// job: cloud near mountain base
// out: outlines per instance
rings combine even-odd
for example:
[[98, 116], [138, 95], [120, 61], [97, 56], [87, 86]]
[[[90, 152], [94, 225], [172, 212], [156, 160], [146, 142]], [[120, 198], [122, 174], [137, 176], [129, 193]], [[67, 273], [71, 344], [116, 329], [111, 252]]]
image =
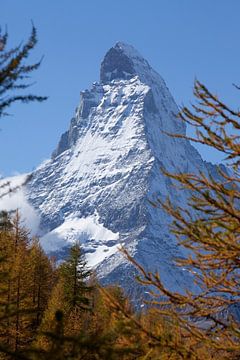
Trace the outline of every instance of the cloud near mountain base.
[[23, 187], [21, 185], [26, 181], [27, 173], [22, 175], [18, 175], [13, 177], [2, 179], [0, 182], [0, 186], [4, 184], [9, 182], [9, 185], [3, 187], [0, 191], [0, 196], [6, 193], [11, 189], [12, 191], [0, 198], [0, 211], [4, 210], [9, 211], [14, 211], [18, 209], [20, 213], [21, 217], [22, 223], [25, 226], [30, 230], [32, 235], [37, 234], [39, 226], [40, 219], [37, 213], [27, 200], [24, 193]]

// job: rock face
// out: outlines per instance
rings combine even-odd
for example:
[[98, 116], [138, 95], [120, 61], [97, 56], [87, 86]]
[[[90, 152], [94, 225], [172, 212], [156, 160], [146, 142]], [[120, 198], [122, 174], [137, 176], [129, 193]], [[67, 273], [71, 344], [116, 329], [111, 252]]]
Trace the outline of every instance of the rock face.
[[135, 270], [122, 256], [117, 249], [120, 243], [124, 244], [132, 255], [148, 269], [160, 271], [162, 278], [172, 289], [181, 290], [191, 286], [191, 274], [184, 269], [176, 268], [173, 263], [174, 258], [183, 254], [174, 237], [169, 231], [170, 218], [163, 210], [154, 208], [150, 205], [149, 200], [159, 198], [164, 201], [168, 195], [175, 205], [187, 206], [188, 192], [176, 188], [174, 183], [163, 175], [159, 168], [164, 167], [169, 171], [196, 172], [200, 170], [206, 172], [209, 167], [187, 140], [168, 137], [164, 132], [185, 134], [185, 126], [176, 116], [178, 109], [163, 79], [159, 76], [133, 47], [122, 43], [118, 43], [108, 51], [101, 65], [100, 82], [93, 84], [92, 88], [81, 93], [80, 103], [72, 120], [68, 131], [63, 134], [57, 147], [50, 160], [39, 167], [33, 174], [25, 190], [28, 199], [40, 215], [40, 230], [42, 246], [50, 253], [54, 253], [61, 257], [71, 242], [78, 239], [82, 242], [90, 265], [95, 267], [101, 280], [105, 283], [118, 282], [136, 297], [137, 287], [133, 281]]

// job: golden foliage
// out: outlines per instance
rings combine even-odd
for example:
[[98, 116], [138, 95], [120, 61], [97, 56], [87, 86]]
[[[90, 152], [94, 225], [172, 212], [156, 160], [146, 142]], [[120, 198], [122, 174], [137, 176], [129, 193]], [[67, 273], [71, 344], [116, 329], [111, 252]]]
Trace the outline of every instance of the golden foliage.
[[193, 110], [183, 107], [179, 115], [182, 120], [196, 128], [196, 137], [192, 138], [182, 135], [168, 134], [175, 137], [186, 138], [211, 147], [220, 151], [225, 155], [228, 162], [228, 168], [218, 166], [218, 175], [215, 179], [209, 174], [200, 171], [196, 174], [182, 173], [175, 174], [163, 169], [164, 174], [175, 181], [183, 188], [190, 190], [189, 208], [176, 208], [169, 199], [164, 203], [159, 200], [153, 206], [162, 206], [173, 219], [172, 231], [178, 239], [180, 244], [187, 249], [189, 254], [187, 258], [178, 260], [177, 264], [187, 269], [193, 275], [198, 289], [197, 293], [189, 291], [179, 293], [169, 290], [161, 280], [161, 274], [148, 272], [139, 264], [123, 249], [126, 256], [138, 269], [141, 274], [140, 282], [146, 286], [151, 286], [153, 300], [149, 305], [155, 308], [158, 315], [166, 319], [173, 327], [171, 333], [179, 333], [181, 342], [175, 345], [175, 352], [179, 351], [180, 358], [203, 359], [237, 359], [240, 355], [240, 342], [239, 319], [233, 309], [239, 308], [240, 294], [240, 275], [239, 271], [240, 259], [240, 214], [239, 201], [240, 197], [239, 178], [239, 161], [240, 151], [239, 136], [237, 132], [240, 128], [240, 112], [231, 109], [222, 102], [197, 80], [193, 91], [197, 100], [197, 104], [193, 106]]

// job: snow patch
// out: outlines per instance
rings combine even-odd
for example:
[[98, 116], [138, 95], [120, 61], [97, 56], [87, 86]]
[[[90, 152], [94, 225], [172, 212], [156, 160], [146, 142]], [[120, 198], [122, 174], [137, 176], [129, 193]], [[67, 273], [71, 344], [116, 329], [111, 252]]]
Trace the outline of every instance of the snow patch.
[[45, 235], [40, 240], [41, 244], [46, 252], [53, 252], [70, 245], [79, 240], [86, 253], [86, 258], [89, 266], [93, 267], [117, 251], [119, 244], [115, 242], [119, 239], [119, 233], [115, 233], [105, 227], [99, 221], [99, 216], [96, 211], [94, 214], [85, 218], [70, 217], [65, 220], [63, 224], [53, 230]]
[[119, 251], [120, 244], [116, 244], [115, 246], [109, 247], [105, 245], [100, 245], [96, 250], [94, 253], [87, 253], [86, 255], [86, 259], [88, 264], [92, 269], [92, 267], [96, 267], [99, 264], [105, 259], [116, 253], [118, 251]]

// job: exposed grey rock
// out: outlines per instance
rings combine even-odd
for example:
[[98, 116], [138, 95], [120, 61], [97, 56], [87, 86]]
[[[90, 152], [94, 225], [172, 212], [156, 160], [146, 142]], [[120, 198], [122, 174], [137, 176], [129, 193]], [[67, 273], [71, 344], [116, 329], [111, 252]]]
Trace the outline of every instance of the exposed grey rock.
[[206, 171], [216, 172], [216, 167], [205, 163], [195, 148], [186, 140], [167, 136], [165, 132], [185, 134], [186, 127], [176, 116], [178, 109], [163, 79], [159, 76], [133, 47], [119, 42], [108, 51], [101, 65], [100, 83], [94, 83], [92, 88], [81, 93], [80, 104], [71, 122], [69, 130], [63, 134], [58, 146], [49, 162], [35, 170], [26, 188], [26, 196], [39, 214], [41, 221], [40, 229], [42, 244], [49, 253], [62, 255], [71, 242], [78, 239], [83, 243], [90, 265], [95, 266], [102, 282], [107, 283], [117, 282], [124, 286], [136, 299], [139, 289], [133, 279], [135, 270], [117, 250], [118, 244], [123, 243], [135, 259], [152, 271], [159, 271], [164, 282], [172, 289], [184, 291], [184, 289], [193, 287], [192, 276], [185, 268], [176, 268], [174, 262], [175, 256], [183, 257], [185, 253], [169, 230], [170, 218], [163, 210], [152, 207], [149, 201], [159, 198], [164, 201], [168, 196], [176, 206], [188, 207], [189, 191], [177, 189], [173, 180], [165, 177], [159, 168], [164, 167], [171, 172], [191, 172]]

